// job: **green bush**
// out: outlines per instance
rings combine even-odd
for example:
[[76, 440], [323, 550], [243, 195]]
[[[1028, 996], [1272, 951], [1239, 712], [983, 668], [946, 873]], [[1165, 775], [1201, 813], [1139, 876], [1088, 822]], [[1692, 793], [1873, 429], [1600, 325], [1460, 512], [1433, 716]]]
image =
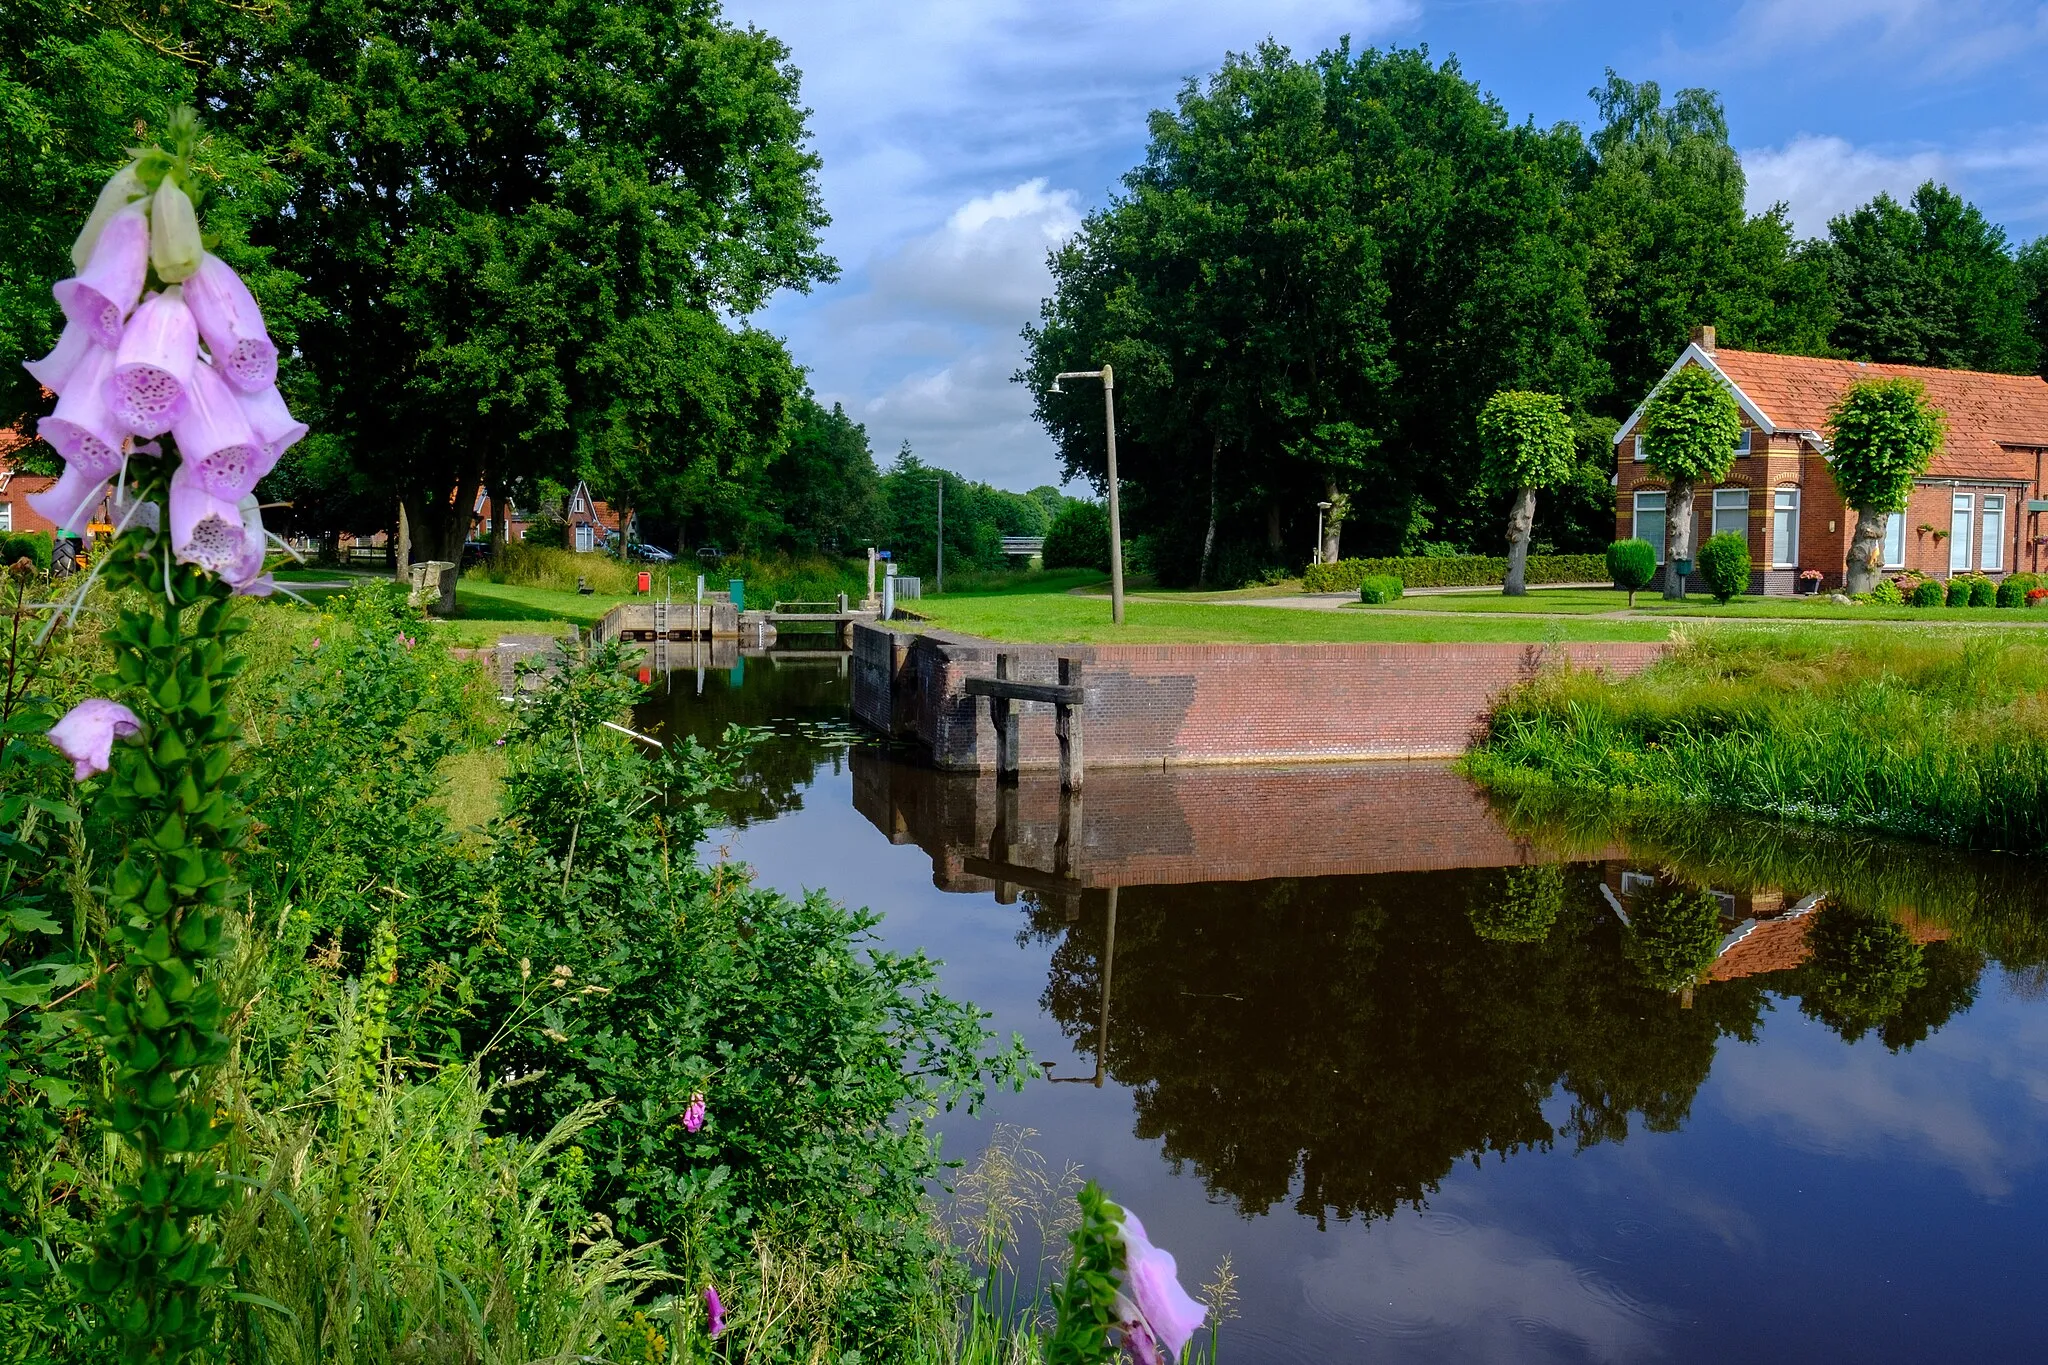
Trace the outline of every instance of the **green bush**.
[[1996, 586], [1987, 578], [1979, 576], [1971, 579], [1969, 583], [1969, 605], [1973, 607], [1993, 607], [1996, 603]]
[[1869, 594], [1869, 600], [1874, 604], [1888, 606], [1897, 606], [1904, 605], [1906, 599], [1895, 580], [1881, 579]]
[[1363, 579], [1359, 586], [1361, 601], [1368, 604], [1380, 604], [1399, 600], [1403, 594], [1404, 584], [1399, 577], [1391, 575], [1371, 575]]
[[1911, 604], [1916, 607], [1936, 607], [1942, 605], [1944, 600], [1944, 587], [1939, 581], [1927, 579], [1919, 582], [1912, 591]]
[[1709, 537], [1698, 553], [1697, 576], [1716, 600], [1724, 604], [1747, 591], [1750, 583], [1751, 566], [1746, 537], [1736, 532], [1723, 532]]
[[563, 550], [568, 546], [568, 528], [566, 523], [551, 516], [545, 516], [528, 526], [520, 542], [537, 548]]
[[1997, 585], [1995, 605], [2000, 608], [2023, 608], [2026, 604], [2026, 593], [2031, 589], [2040, 585], [2041, 580], [2038, 575], [2023, 572], [2009, 575]]
[[1078, 500], [1067, 503], [1046, 532], [1042, 562], [1044, 568], [1087, 568], [1108, 572], [1110, 565], [1109, 527], [1106, 508], [1099, 503]]
[[44, 531], [0, 533], [0, 565], [10, 565], [25, 557], [32, 561], [39, 572], [46, 573], [50, 570], [53, 547], [51, 534]]
[[[1421, 556], [1343, 559], [1335, 563], [1309, 566], [1302, 575], [1306, 592], [1341, 592], [1359, 588], [1367, 576], [1391, 575], [1399, 578], [1407, 588], [1432, 587], [1496, 586], [1505, 582], [1507, 560], [1503, 557], [1466, 555], [1440, 556]], [[1600, 581], [1609, 575], [1604, 555], [1531, 555], [1527, 558], [1526, 583], [1535, 584]]]
[[1950, 580], [1946, 588], [1945, 603], [1948, 607], [1967, 607], [1970, 603], [1970, 584], [1968, 578], [1958, 577]]
[[1656, 574], [1656, 549], [1649, 541], [1639, 539], [1613, 541], [1606, 553], [1606, 568], [1614, 586], [1629, 593], [1631, 607], [1635, 593], [1649, 586]]

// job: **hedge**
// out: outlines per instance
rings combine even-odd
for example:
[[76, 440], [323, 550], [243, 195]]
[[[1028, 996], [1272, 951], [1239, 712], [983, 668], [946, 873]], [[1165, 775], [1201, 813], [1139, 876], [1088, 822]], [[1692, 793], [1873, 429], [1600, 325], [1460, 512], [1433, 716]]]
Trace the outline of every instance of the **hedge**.
[[53, 544], [51, 534], [45, 531], [0, 533], [0, 567], [13, 564], [23, 557], [29, 558], [40, 573], [48, 573], [51, 567]]
[[1403, 594], [1404, 586], [1401, 579], [1393, 575], [1367, 575], [1360, 583], [1360, 597], [1362, 602], [1368, 604], [1382, 604], [1398, 600]]
[[[1310, 565], [1302, 575], [1306, 592], [1356, 591], [1368, 576], [1390, 575], [1399, 578], [1407, 588], [1485, 586], [1504, 584], [1507, 564], [1505, 557], [1479, 556], [1397, 557], [1340, 560], [1334, 564]], [[1604, 554], [1529, 555], [1526, 582], [1532, 584], [1609, 581]]]

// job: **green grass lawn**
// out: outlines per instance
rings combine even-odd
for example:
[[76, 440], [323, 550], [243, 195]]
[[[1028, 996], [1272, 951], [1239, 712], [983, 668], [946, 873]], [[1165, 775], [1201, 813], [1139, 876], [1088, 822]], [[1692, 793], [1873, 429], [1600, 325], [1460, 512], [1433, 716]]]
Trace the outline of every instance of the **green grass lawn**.
[[[1695, 594], [1675, 603], [1651, 592], [1638, 592], [1631, 619], [1673, 615], [1729, 619], [1897, 621], [1925, 624], [1977, 624], [2011, 626], [2048, 626], [2048, 610], [2033, 609], [1888, 607], [1869, 604], [1839, 606], [1825, 598], [1741, 597], [1723, 606], [1707, 595]], [[1614, 588], [1532, 588], [1523, 598], [1509, 598], [1497, 592], [1409, 596], [1397, 602], [1375, 606], [1355, 605], [1361, 613], [1448, 612], [1491, 614], [1551, 613], [1588, 615], [1628, 612], [1627, 594]]]

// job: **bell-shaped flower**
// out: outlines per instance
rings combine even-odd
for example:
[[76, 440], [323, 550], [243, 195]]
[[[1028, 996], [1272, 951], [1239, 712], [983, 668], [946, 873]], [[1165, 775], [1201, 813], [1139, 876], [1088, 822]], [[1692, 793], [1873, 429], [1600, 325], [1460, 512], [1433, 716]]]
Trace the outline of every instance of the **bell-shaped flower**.
[[284, 452], [307, 434], [309, 428], [290, 413], [277, 387], [273, 384], [240, 396], [242, 409], [263, 451], [266, 466], [262, 472], [267, 474]]
[[173, 474], [168, 491], [172, 551], [178, 560], [216, 574], [244, 595], [267, 595], [275, 586], [263, 569], [268, 538], [253, 493], [233, 502], [213, 494], [195, 468], [186, 463]]
[[108, 507], [109, 520], [117, 535], [133, 530], [157, 531], [161, 528], [162, 507], [153, 499], [135, 496], [132, 487], [117, 490]]
[[705, 1122], [707, 1107], [704, 1095], [700, 1092], [693, 1095], [683, 1115], [682, 1122], [687, 1132], [694, 1134], [701, 1130]]
[[92, 345], [74, 370], [65, 393], [59, 399], [53, 412], [39, 421], [38, 432], [71, 466], [80, 467], [96, 478], [110, 477], [120, 466], [122, 446], [129, 434], [109, 400], [115, 353], [104, 346]]
[[137, 436], [154, 437], [169, 431], [181, 411], [198, 357], [196, 325], [183, 301], [180, 286], [174, 286], [145, 300], [129, 320], [116, 355], [109, 397], [114, 416]]
[[101, 191], [94, 207], [74, 243], [71, 254], [75, 270], [85, 271], [106, 223], [116, 214], [133, 202], [148, 197], [148, 192], [138, 173], [138, 164], [131, 162], [107, 181]]
[[76, 705], [49, 730], [48, 736], [57, 749], [74, 763], [74, 779], [80, 781], [93, 774], [106, 772], [110, 766], [112, 743], [117, 736], [129, 736], [139, 733], [141, 727], [137, 716], [124, 705], [107, 699], [90, 699]]
[[87, 329], [68, 319], [54, 349], [41, 359], [23, 362], [23, 366], [42, 387], [61, 397], [69, 385], [70, 377], [96, 343]]
[[185, 281], [184, 296], [216, 367], [231, 386], [243, 392], [254, 392], [275, 383], [277, 352], [266, 331], [261, 313], [249, 290], [233, 269], [209, 252], [203, 256], [197, 270]]
[[167, 283], [180, 283], [197, 270], [205, 253], [195, 209], [190, 198], [172, 175], [166, 174], [152, 200], [150, 252], [151, 262], [158, 276]]
[[60, 532], [76, 533], [85, 530], [91, 514], [108, 492], [111, 482], [107, 474], [97, 473], [78, 463], [68, 463], [64, 473], [52, 487], [40, 493], [28, 495], [26, 502], [39, 516], [48, 521]]
[[703, 1295], [706, 1311], [706, 1324], [707, 1336], [714, 1341], [724, 1333], [726, 1327], [724, 1306], [720, 1294], [714, 1285], [707, 1285]]
[[171, 428], [183, 462], [179, 473], [198, 479], [213, 496], [233, 504], [251, 491], [263, 472], [263, 450], [238, 401], [214, 368], [202, 360], [193, 367], [182, 406]]
[[1176, 1262], [1171, 1254], [1152, 1244], [1137, 1216], [1124, 1209], [1121, 1228], [1125, 1251], [1124, 1275], [1117, 1289], [1116, 1308], [1126, 1341], [1140, 1365], [1171, 1365], [1179, 1356], [1208, 1311], [1188, 1295], [1178, 1282]]
[[67, 318], [85, 327], [96, 342], [110, 349], [118, 347], [125, 320], [139, 302], [148, 267], [148, 222], [144, 206], [138, 203], [124, 208], [108, 219], [95, 244], [89, 261], [77, 276], [56, 282], [52, 290]]

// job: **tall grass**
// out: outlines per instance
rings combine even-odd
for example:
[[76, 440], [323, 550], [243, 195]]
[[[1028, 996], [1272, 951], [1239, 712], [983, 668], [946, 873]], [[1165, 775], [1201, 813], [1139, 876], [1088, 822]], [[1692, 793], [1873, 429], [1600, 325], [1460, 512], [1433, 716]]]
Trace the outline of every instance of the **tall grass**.
[[1669, 657], [1642, 673], [1620, 681], [1573, 671], [1551, 672], [1515, 691], [1494, 710], [1484, 744], [1467, 762], [1475, 777], [1506, 788], [1546, 785], [1603, 793], [1623, 801], [1711, 807], [1902, 836], [1972, 849], [2048, 855], [2048, 645], [2004, 638], [1975, 640], [1870, 632], [1836, 637], [1797, 632], [1717, 632], [1679, 639]]
[[696, 578], [703, 573], [707, 591], [723, 591], [733, 578], [744, 581], [748, 606], [770, 606], [775, 601], [832, 601], [843, 591], [856, 600], [866, 592], [865, 562], [823, 557], [731, 555], [709, 565], [689, 558], [668, 566], [613, 559], [601, 553], [580, 553], [513, 542], [502, 547], [490, 560], [467, 571], [465, 577], [497, 583], [575, 592], [582, 582], [598, 595], [621, 596], [634, 592], [639, 572], [649, 572], [653, 594], [694, 601]]

